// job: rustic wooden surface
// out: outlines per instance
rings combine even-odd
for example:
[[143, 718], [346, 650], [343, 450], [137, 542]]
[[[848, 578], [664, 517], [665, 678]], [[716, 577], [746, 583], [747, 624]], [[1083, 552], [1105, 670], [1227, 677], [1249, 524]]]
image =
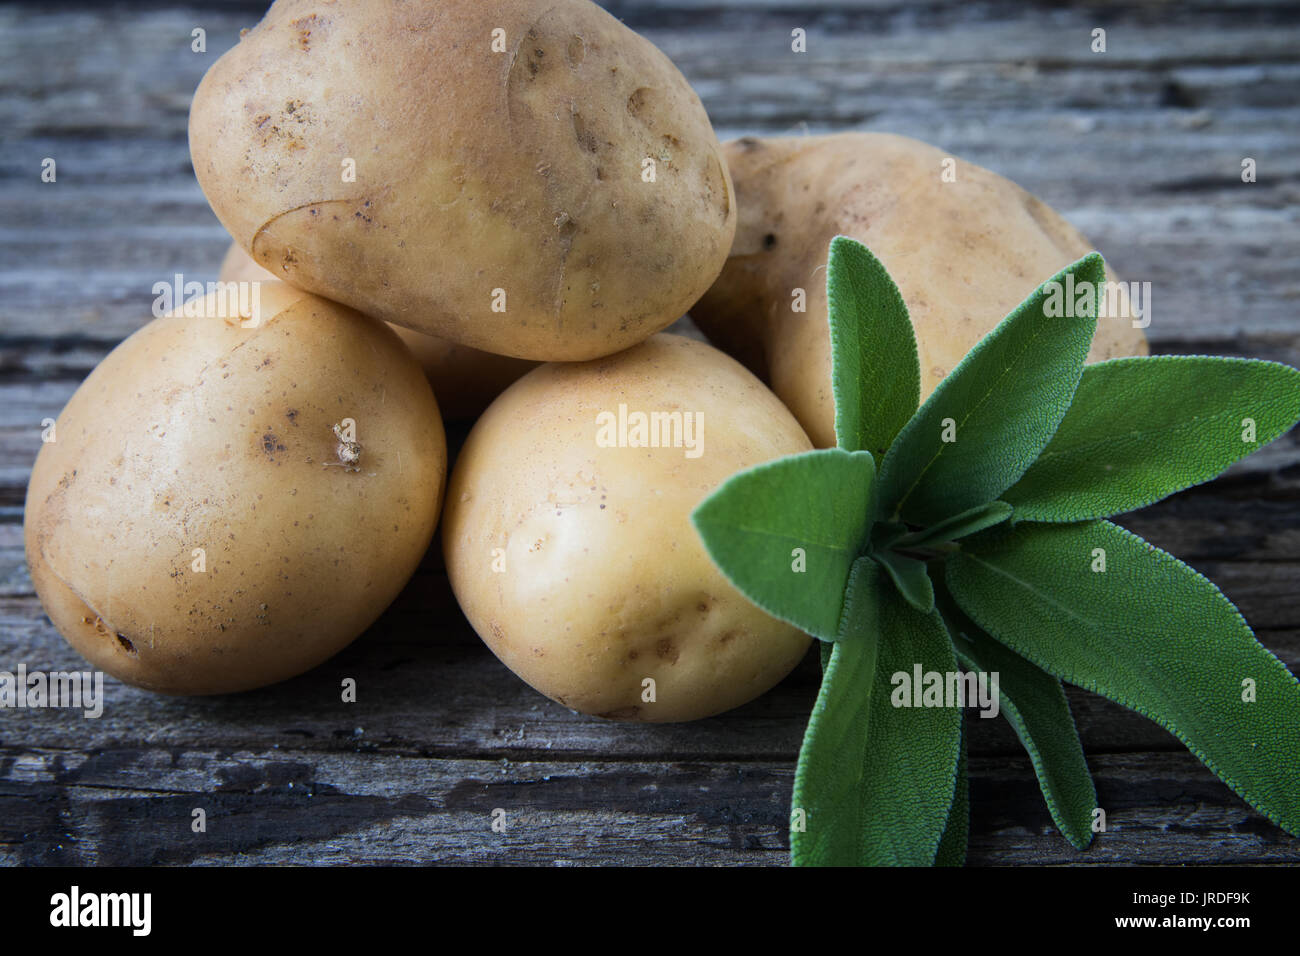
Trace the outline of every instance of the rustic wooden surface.
[[[664, 727], [611, 724], [575, 715], [537, 695], [498, 664], [463, 623], [435, 554], [380, 623], [332, 662], [283, 686], [221, 699], [163, 699], [109, 681], [104, 717], [91, 721], [66, 711], [0, 711], [0, 860], [9, 863], [783, 863], [793, 762], [818, 679], [813, 657], [762, 700], [711, 721]], [[1088, 233], [1125, 278], [1153, 282], [1155, 350], [1258, 356], [1299, 364], [1300, 10], [1285, 2], [1096, 3], [1071, 7], [997, 2], [659, 0], [606, 4], [665, 50], [697, 87], [722, 136], [865, 128], [914, 135], [1009, 176], [1050, 202]], [[213, 279], [227, 240], [194, 181], [185, 140], [189, 98], [203, 71], [259, 13], [231, 4], [63, 10], [29, 2], [0, 8], [0, 418], [0, 669], [77, 669], [81, 663], [44, 618], [22, 560], [21, 508], [42, 418], [55, 416], [92, 365], [148, 316], [152, 284], [177, 272]], [[1070, 692], [1110, 828], [1087, 853], [1074, 852], [1050, 825], [1027, 759], [1004, 721], [972, 720], [972, 863], [1297, 863], [1300, 844], [1254, 813], [1158, 727], [1089, 693]], [[1213, 484], [1152, 508], [1124, 523], [1214, 578], [1294, 672], [1300, 669], [1300, 445], [1291, 435]], [[337, 691], [344, 676], [358, 679], [359, 702], [346, 706]], [[1243, 156], [1258, 160], [1259, 183], [1242, 184], [1238, 172]], [[809, 53], [790, 53], [792, 28], [808, 30]], [[39, 182], [44, 156], [58, 159], [57, 184]], [[208, 53], [190, 52], [190, 30], [207, 29]], [[1092, 28], [1107, 29], [1108, 53], [1089, 51]], [[208, 833], [190, 832], [191, 810], [207, 810]], [[491, 832], [493, 809], [507, 810], [507, 832]]]

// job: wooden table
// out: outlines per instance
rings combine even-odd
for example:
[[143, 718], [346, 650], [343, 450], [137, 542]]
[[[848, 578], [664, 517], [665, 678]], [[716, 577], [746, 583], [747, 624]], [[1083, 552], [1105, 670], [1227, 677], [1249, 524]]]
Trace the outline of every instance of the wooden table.
[[[496, 661], [463, 622], [434, 552], [396, 605], [357, 643], [316, 671], [277, 687], [219, 699], [163, 699], [108, 681], [107, 708], [97, 721], [65, 711], [0, 711], [0, 860], [13, 863], [783, 863], [793, 763], [819, 676], [814, 656], [764, 699], [713, 720], [677, 726], [611, 724], [573, 714], [533, 692]], [[1008, 176], [1048, 201], [1089, 234], [1125, 278], [1154, 283], [1154, 350], [1256, 356], [1300, 364], [1300, 212], [1300, 8], [1286, 2], [1051, 5], [749, 0], [660, 0], [608, 6], [664, 49], [696, 86], [722, 136], [865, 128], [914, 135]], [[0, 336], [0, 669], [78, 669], [82, 663], [51, 627], [34, 595], [22, 554], [22, 504], [43, 418], [54, 417], [93, 364], [148, 317], [153, 283], [177, 273], [213, 279], [227, 240], [194, 181], [185, 139], [189, 98], [203, 71], [259, 13], [225, 4], [63, 12], [35, 2], [0, 8]], [[1086, 692], [1070, 693], [1110, 828], [1087, 853], [1075, 853], [1053, 829], [1025, 755], [1004, 721], [971, 720], [972, 863], [1300, 862], [1300, 844], [1253, 812], [1159, 727]], [[1300, 446], [1293, 434], [1213, 483], [1123, 522], [1216, 580], [1294, 672], [1300, 668]], [[1258, 161], [1258, 183], [1240, 181], [1242, 157]], [[808, 53], [791, 53], [790, 30], [807, 30]], [[342, 678], [358, 680], [358, 702], [341, 703]], [[57, 183], [41, 183], [41, 160], [57, 159]], [[190, 52], [193, 28], [206, 29], [208, 53]], [[1093, 28], [1107, 30], [1107, 53], [1090, 51]], [[207, 833], [191, 832], [192, 809], [206, 809]], [[492, 832], [493, 809], [506, 810], [507, 832]]]

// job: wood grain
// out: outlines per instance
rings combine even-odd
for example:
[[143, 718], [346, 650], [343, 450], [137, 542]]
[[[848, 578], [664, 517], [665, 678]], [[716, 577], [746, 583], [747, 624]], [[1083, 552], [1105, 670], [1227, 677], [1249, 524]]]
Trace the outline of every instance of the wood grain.
[[[762, 700], [708, 721], [665, 727], [610, 724], [572, 714], [521, 684], [487, 652], [458, 613], [435, 549], [397, 603], [354, 645], [315, 671], [275, 688], [219, 699], [159, 698], [108, 680], [105, 714], [92, 721], [66, 711], [0, 711], [0, 863], [241, 863], [782, 864], [791, 773], [819, 673], [812, 657]], [[1006, 175], [1047, 200], [1085, 231], [1126, 279], [1153, 282], [1155, 350], [1265, 357], [1300, 365], [1300, 10], [1287, 2], [1040, 4], [821, 0], [663, 0], [605, 4], [668, 53], [697, 88], [722, 137], [869, 129], [911, 134]], [[190, 95], [205, 69], [259, 14], [251, 4], [61, 10], [27, 2], [0, 8], [0, 469], [0, 668], [77, 669], [82, 662], [54, 632], [36, 600], [22, 559], [22, 501], [43, 418], [52, 418], [103, 354], [148, 319], [153, 285], [177, 273], [213, 279], [227, 240], [193, 178], [185, 136]], [[1023, 751], [1004, 721], [972, 720], [972, 863], [1298, 863], [1300, 844], [1250, 810], [1159, 727], [1092, 694], [1069, 691], [1110, 827], [1087, 853], [1075, 853], [1053, 829]], [[1290, 435], [1213, 483], [1120, 521], [1216, 580], [1288, 666], [1300, 666], [1300, 439]], [[790, 30], [808, 31], [808, 54], [790, 52]], [[342, 678], [358, 680], [358, 703], [338, 699]], [[1089, 51], [1092, 28], [1107, 29], [1108, 53]], [[1259, 182], [1241, 183], [1240, 161], [1257, 159]], [[207, 30], [208, 53], [190, 52], [190, 30]], [[40, 162], [55, 157], [59, 181], [41, 184]], [[208, 832], [190, 831], [193, 809], [206, 809]], [[493, 809], [506, 810], [506, 833], [491, 831]]]

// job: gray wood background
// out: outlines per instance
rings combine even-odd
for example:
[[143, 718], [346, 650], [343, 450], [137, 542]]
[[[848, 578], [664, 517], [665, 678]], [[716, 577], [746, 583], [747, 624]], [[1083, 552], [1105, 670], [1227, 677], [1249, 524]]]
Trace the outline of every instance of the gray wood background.
[[[794, 760], [819, 677], [814, 657], [762, 700], [713, 720], [672, 727], [610, 724], [572, 714], [525, 687], [487, 652], [460, 617], [435, 553], [382, 621], [337, 658], [301, 678], [263, 691], [217, 699], [163, 699], [109, 681], [106, 714], [96, 721], [63, 711], [0, 711], [0, 861], [8, 863], [587, 863], [778, 864], [786, 861], [786, 823]], [[1154, 283], [1154, 350], [1257, 356], [1299, 364], [1300, 9], [1270, 0], [1049, 4], [815, 0], [658, 0], [606, 5], [667, 52], [697, 88], [722, 136], [867, 129], [915, 135], [1008, 176], [1042, 197], [1087, 232], [1125, 278]], [[30, 1], [0, 11], [0, 670], [77, 668], [82, 664], [45, 619], [23, 564], [21, 510], [42, 419], [55, 416], [93, 364], [148, 317], [152, 283], [175, 273], [213, 279], [227, 240], [194, 181], [185, 140], [189, 99], [202, 73], [259, 15], [255, 7], [225, 4], [60, 7]], [[1004, 722], [972, 720], [972, 863], [1300, 863], [1300, 844], [1253, 812], [1156, 725], [1083, 691], [1070, 693], [1110, 828], [1087, 853], [1075, 853], [1052, 827], [1026, 757]], [[1221, 479], [1122, 522], [1216, 580], [1294, 672], [1300, 664], [1300, 441], [1290, 435]], [[359, 702], [339, 702], [341, 678], [359, 680]], [[808, 30], [808, 53], [790, 53], [792, 28]], [[43, 157], [58, 160], [58, 183], [40, 183]], [[208, 53], [190, 52], [190, 31], [207, 29]], [[1240, 182], [1242, 158], [1258, 161], [1258, 183]], [[191, 810], [207, 810], [208, 833], [190, 832]], [[1107, 53], [1090, 52], [1093, 28], [1107, 29]], [[492, 809], [507, 810], [507, 832], [491, 832]]]

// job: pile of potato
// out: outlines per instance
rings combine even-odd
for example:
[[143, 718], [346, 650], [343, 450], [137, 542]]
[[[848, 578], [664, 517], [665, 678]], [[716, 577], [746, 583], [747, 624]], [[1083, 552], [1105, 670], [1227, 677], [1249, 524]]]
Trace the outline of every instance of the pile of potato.
[[[824, 271], [829, 238], [842, 233], [864, 240], [888, 266], [913, 312], [928, 390], [1036, 284], [1091, 248], [1059, 215], [1008, 181], [964, 163], [942, 184], [939, 150], [899, 137], [865, 134], [719, 144], [698, 97], [662, 52], [587, 0], [280, 0], [202, 79], [190, 115], [194, 171], [217, 216], [235, 239], [221, 278], [259, 285], [260, 310], [230, 314], [220, 290], [145, 325], [110, 353], [73, 396], [35, 462], [25, 510], [26, 559], [52, 623], [94, 665], [136, 686], [174, 695], [233, 692], [280, 681], [317, 665], [361, 634], [401, 591], [431, 543], [441, 510], [443, 556], [467, 619], [502, 662], [543, 693], [572, 709], [620, 720], [673, 721], [704, 717], [752, 700], [782, 678], [806, 653], [810, 637], [748, 603], [711, 564], [688, 519], [694, 507], [732, 473], [769, 459], [834, 443]], [[1146, 351], [1128, 321], [1099, 327], [1092, 358]], [[443, 419], [479, 415], [448, 480]], [[662, 331], [689, 310], [721, 350]]]

